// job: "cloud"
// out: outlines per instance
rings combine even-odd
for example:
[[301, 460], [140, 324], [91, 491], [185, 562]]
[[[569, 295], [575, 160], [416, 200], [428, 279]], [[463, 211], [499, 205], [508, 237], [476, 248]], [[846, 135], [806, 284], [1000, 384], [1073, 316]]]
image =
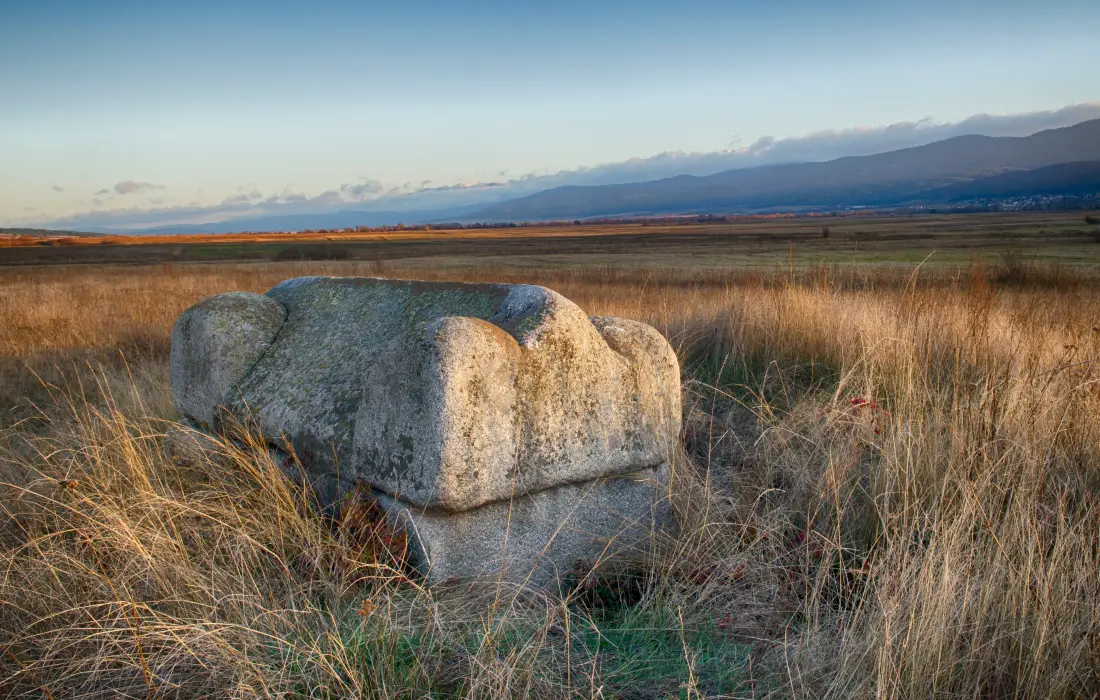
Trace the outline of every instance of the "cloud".
[[839, 157], [870, 154], [919, 146], [958, 136], [976, 134], [998, 137], [1025, 136], [1047, 129], [1064, 127], [1100, 117], [1100, 102], [1075, 105], [1058, 110], [1005, 115], [978, 114], [958, 122], [938, 123], [930, 118], [914, 121], [906, 121], [878, 127], [858, 127], [841, 130], [822, 130], [803, 136], [777, 140], [769, 136], [761, 138], [746, 149], [729, 149], [729, 153], [737, 157], [752, 156], [772, 163], [829, 160]]
[[262, 193], [255, 191], [251, 191], [231, 196], [226, 198], [222, 203], [229, 204], [247, 204], [263, 199]]
[[421, 187], [419, 191], [428, 192], [436, 192], [456, 190], [467, 190], [486, 189], [500, 187], [505, 187], [509, 184], [505, 182], [469, 182], [435, 187]]
[[61, 187], [53, 184], [52, 189], [55, 192], [64, 192], [64, 189]]
[[[51, 225], [77, 225], [87, 228], [106, 230], [137, 230], [175, 223], [200, 223], [229, 220], [246, 215], [280, 215], [322, 213], [344, 209], [375, 200], [381, 195], [393, 196], [400, 193], [394, 188], [386, 189], [380, 182], [365, 178], [357, 183], [349, 183], [313, 196], [299, 192], [288, 191], [266, 196], [254, 189], [225, 197], [216, 204], [206, 205], [195, 202], [183, 205], [155, 206], [156, 200], [130, 206], [94, 210], [50, 221]], [[104, 205], [103, 199], [94, 199], [91, 203], [95, 206]]]
[[[824, 161], [846, 156], [858, 156], [918, 146], [961, 135], [1020, 136], [1100, 118], [1100, 101], [1047, 111], [1004, 115], [979, 114], [957, 122], [939, 123], [929, 118], [880, 126], [818, 131], [800, 136], [780, 138], [764, 136], [744, 147], [737, 135], [726, 149], [710, 152], [672, 152], [547, 174], [531, 173], [503, 181], [458, 183], [433, 187], [428, 180], [391, 186], [367, 177], [314, 195], [288, 190], [271, 196], [246, 186], [215, 204], [164, 206], [137, 205], [125, 208], [100, 209], [41, 223], [86, 228], [136, 230], [171, 224], [193, 224], [237, 220], [246, 226], [248, 217], [330, 213], [344, 210], [403, 212], [411, 222], [461, 208], [490, 204], [565, 185], [596, 185], [638, 182], [682, 175], [707, 175], [727, 170], [793, 162]], [[145, 192], [164, 187], [127, 180], [116, 184], [112, 190], [118, 195]], [[106, 189], [96, 195], [110, 194]]]
[[[99, 189], [93, 193], [93, 197], [101, 197], [109, 195], [113, 197], [122, 196], [133, 194], [141, 194], [166, 189], [164, 186], [146, 182], [139, 182], [131, 180], [125, 180], [117, 183], [110, 188]], [[63, 191], [55, 186], [55, 191]]]
[[341, 185], [339, 189], [340, 194], [353, 201], [364, 201], [381, 194], [385, 189], [382, 183], [376, 180], [365, 179], [359, 183], [354, 185], [348, 184]]
[[112, 188], [118, 195], [139, 194], [151, 191], [165, 189], [164, 186], [146, 182], [137, 182], [132, 180], [129, 180], [116, 183]]

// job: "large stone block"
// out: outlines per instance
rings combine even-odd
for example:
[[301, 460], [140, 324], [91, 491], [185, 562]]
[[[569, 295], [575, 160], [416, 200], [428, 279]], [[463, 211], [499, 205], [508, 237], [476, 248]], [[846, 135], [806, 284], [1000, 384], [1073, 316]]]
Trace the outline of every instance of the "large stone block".
[[[266, 295], [226, 295], [205, 301], [184, 313], [173, 334], [173, 389], [181, 414], [215, 430], [222, 417], [255, 423], [274, 445], [289, 442], [325, 501], [333, 502], [346, 487], [365, 485], [416, 517], [432, 535], [424, 541], [434, 565], [457, 573], [463, 566], [437, 563], [453, 561], [455, 536], [438, 533], [486, 529], [499, 504], [533, 496], [523, 507], [547, 523], [547, 490], [565, 486], [580, 487], [605, 477], [661, 469], [678, 437], [681, 411], [678, 363], [668, 342], [653, 328], [630, 320], [587, 316], [573, 303], [549, 289], [527, 285], [456, 284], [374, 279], [313, 277], [287, 280]], [[463, 514], [462, 520], [448, 520], [446, 514]], [[535, 528], [532, 541], [546, 534]]]

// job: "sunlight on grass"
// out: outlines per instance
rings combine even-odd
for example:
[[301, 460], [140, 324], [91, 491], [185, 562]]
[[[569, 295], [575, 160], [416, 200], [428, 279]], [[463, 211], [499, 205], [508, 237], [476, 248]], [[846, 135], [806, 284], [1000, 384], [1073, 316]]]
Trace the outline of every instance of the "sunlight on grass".
[[[1092, 697], [1100, 690], [1100, 335], [1100, 285], [1085, 273], [1008, 258], [996, 264], [914, 271], [916, 267], [701, 270], [427, 270], [351, 262], [26, 271], [2, 280], [0, 392], [0, 690], [13, 697], [806, 697], [823, 698]], [[322, 517], [255, 439], [209, 440], [180, 427], [166, 391], [168, 332], [178, 312], [206, 295], [237, 289], [261, 291], [285, 277], [320, 273], [530, 281], [552, 286], [592, 313], [633, 317], [659, 327], [677, 348], [685, 376], [683, 452], [673, 461], [672, 494], [678, 529], [655, 539], [648, 564], [618, 577], [581, 579], [563, 598], [492, 585], [423, 588], [379, 532], [348, 516]]]

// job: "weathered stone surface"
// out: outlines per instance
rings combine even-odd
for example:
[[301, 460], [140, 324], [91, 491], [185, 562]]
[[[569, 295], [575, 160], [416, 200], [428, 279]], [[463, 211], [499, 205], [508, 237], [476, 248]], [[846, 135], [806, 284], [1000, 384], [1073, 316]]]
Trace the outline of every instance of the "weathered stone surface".
[[598, 320], [610, 342], [575, 304], [546, 288], [522, 285], [479, 285], [344, 278], [306, 278], [287, 281], [268, 293], [287, 309], [287, 318], [274, 343], [242, 382], [229, 407], [239, 418], [254, 417], [265, 434], [287, 437], [309, 470], [337, 473], [342, 484], [364, 483], [416, 506], [461, 511], [522, 493], [661, 464], [679, 432], [680, 406], [678, 363], [666, 340], [646, 325], [618, 319]]
[[209, 298], [191, 307], [180, 316], [173, 329], [170, 363], [171, 381], [177, 408], [185, 416], [207, 428], [214, 427], [216, 407], [233, 399], [230, 395], [268, 348], [283, 324], [286, 316], [285, 310], [277, 301], [261, 295], [246, 293], [228, 293]]
[[452, 513], [421, 509], [384, 497], [380, 499], [390, 518], [407, 532], [412, 563], [433, 583], [469, 578], [494, 579], [545, 587], [596, 567], [604, 571], [643, 559], [649, 550], [650, 536], [668, 514], [667, 465], [629, 474], [555, 487], [536, 493], [484, 505], [466, 512]]

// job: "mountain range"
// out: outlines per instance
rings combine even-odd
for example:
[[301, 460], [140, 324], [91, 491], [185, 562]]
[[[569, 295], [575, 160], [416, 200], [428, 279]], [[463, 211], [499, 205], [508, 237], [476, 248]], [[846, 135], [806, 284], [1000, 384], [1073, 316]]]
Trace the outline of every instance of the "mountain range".
[[[706, 176], [685, 175], [646, 182], [612, 185], [559, 187], [477, 210], [468, 215], [473, 220], [530, 220], [675, 213], [716, 213], [798, 207], [883, 206], [914, 202], [942, 202], [971, 198], [1042, 194], [1033, 187], [1046, 187], [1045, 193], [1098, 193], [1096, 176], [1100, 152], [1100, 120], [1091, 120], [1069, 127], [1047, 130], [1025, 137], [960, 136], [926, 145], [867, 156], [846, 157], [824, 162], [787, 164], [728, 171]], [[1050, 166], [1077, 164], [1050, 170]]]

